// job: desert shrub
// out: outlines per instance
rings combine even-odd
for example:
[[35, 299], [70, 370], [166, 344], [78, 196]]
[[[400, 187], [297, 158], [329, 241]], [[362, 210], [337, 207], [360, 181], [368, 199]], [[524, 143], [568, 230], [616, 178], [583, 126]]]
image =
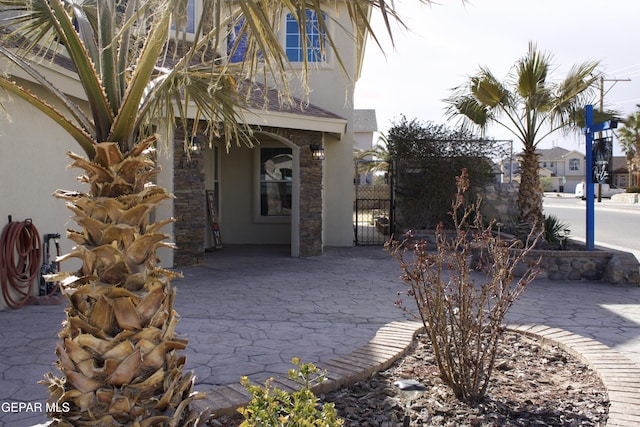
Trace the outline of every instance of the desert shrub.
[[424, 123], [414, 119], [410, 121], [403, 115], [398, 121], [393, 123], [385, 138], [389, 155], [395, 166], [395, 220], [402, 229], [434, 229], [440, 221], [448, 222], [447, 214], [450, 209], [452, 200], [451, 196], [455, 194], [455, 177], [462, 168], [466, 169], [475, 186], [480, 188], [495, 178], [491, 159], [503, 156], [502, 147], [496, 141], [480, 138], [463, 129], [452, 129], [444, 125], [438, 125], [431, 122]]
[[[470, 185], [468, 177], [465, 170], [457, 180], [457, 193], [452, 204], [451, 219], [455, 226], [455, 233], [447, 233], [442, 223], [435, 230], [435, 251], [431, 249], [426, 241], [414, 242], [409, 234], [401, 241], [389, 241], [386, 247], [392, 256], [399, 261], [403, 274], [403, 279], [409, 286], [408, 294], [416, 303], [417, 313], [399, 302], [400, 307], [422, 321], [431, 344], [442, 380], [452, 389], [458, 399], [468, 402], [478, 402], [484, 397], [490, 382], [499, 340], [504, 331], [503, 321], [507, 311], [537, 274], [537, 263], [533, 264], [521, 278], [515, 281], [513, 272], [517, 264], [521, 262], [535, 244], [539, 237], [530, 235], [526, 242], [507, 242], [501, 239], [500, 235], [493, 232], [493, 223], [485, 225], [479, 210], [480, 202], [479, 197], [472, 203], [465, 202], [465, 194]], [[514, 251], [515, 246], [524, 248]]]
[[561, 243], [565, 236], [565, 231], [569, 231], [568, 225], [562, 222], [554, 215], [544, 215], [544, 240], [549, 243]]
[[627, 187], [625, 191], [627, 192], [625, 193], [640, 193], [640, 186], [629, 186], [631, 187]]
[[313, 386], [325, 380], [324, 376], [314, 364], [310, 363], [302, 364], [299, 358], [295, 358], [291, 361], [296, 367], [288, 371], [288, 377], [299, 385], [299, 389], [290, 393], [272, 386], [273, 378], [268, 379], [263, 387], [251, 384], [246, 376], [242, 378], [241, 383], [249, 392], [252, 398], [246, 407], [239, 408], [238, 412], [245, 418], [240, 427], [338, 427], [343, 425], [343, 421], [338, 417], [333, 403], [320, 404], [319, 400], [311, 390]]
[[550, 192], [553, 191], [553, 181], [551, 177], [541, 177], [540, 180], [540, 184], [542, 188], [542, 190], [546, 192]]

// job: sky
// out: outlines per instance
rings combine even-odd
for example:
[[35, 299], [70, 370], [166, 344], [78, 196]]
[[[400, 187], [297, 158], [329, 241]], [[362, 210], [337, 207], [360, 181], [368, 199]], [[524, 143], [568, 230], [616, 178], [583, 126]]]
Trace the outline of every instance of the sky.
[[[378, 131], [384, 133], [403, 115], [408, 118], [456, 127], [456, 121], [447, 121], [444, 99], [451, 95], [451, 89], [462, 84], [482, 66], [488, 68], [498, 79], [503, 80], [517, 60], [526, 54], [529, 42], [534, 42], [540, 50], [552, 54], [552, 80], [562, 80], [573, 65], [595, 60], [601, 62], [598, 70], [604, 73], [604, 106], [619, 111], [624, 118], [637, 110], [636, 104], [640, 104], [640, 0], [538, 0], [532, 1], [514, 0], [437, 0], [430, 6], [420, 5], [417, 0], [395, 0], [395, 8], [410, 29], [393, 28], [395, 48], [386, 36], [383, 41], [384, 54], [370, 38], [367, 44], [362, 73], [355, 90], [355, 108], [376, 109]], [[541, 148], [556, 146], [584, 151], [584, 135], [567, 136], [556, 132], [539, 143]], [[510, 132], [493, 127], [487, 135], [496, 139], [515, 139]], [[384, 35], [385, 29], [381, 20], [374, 16], [373, 21], [375, 34]], [[623, 155], [618, 143], [614, 139], [614, 155]], [[522, 146], [516, 141], [513, 150], [518, 151]], [[599, 104], [599, 95], [594, 104]]]

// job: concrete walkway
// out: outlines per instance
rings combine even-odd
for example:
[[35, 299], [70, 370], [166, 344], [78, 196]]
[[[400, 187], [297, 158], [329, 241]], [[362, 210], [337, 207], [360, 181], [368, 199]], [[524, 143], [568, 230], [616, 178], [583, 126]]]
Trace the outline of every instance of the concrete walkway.
[[[367, 345], [381, 328], [390, 323], [409, 319], [393, 303], [406, 286], [399, 280], [399, 266], [379, 247], [361, 247], [327, 250], [324, 256], [299, 259], [289, 257], [286, 247], [244, 247], [226, 247], [216, 253], [206, 254], [206, 266], [184, 269], [184, 278], [174, 281], [177, 288], [176, 310], [182, 315], [177, 331], [189, 340], [187, 366], [198, 376], [196, 389], [206, 391], [221, 386], [238, 383], [243, 374], [260, 383], [269, 376], [281, 376], [291, 368], [290, 359], [298, 356], [305, 362], [324, 364]], [[640, 288], [596, 282], [553, 282], [540, 280], [531, 284], [521, 299], [513, 307], [507, 319], [513, 324], [537, 324], [558, 328], [596, 340], [623, 354], [640, 367]], [[53, 367], [56, 336], [64, 315], [62, 306], [28, 306], [20, 310], [0, 312], [0, 426], [23, 427], [45, 422], [43, 409], [47, 394], [46, 388], [36, 383]], [[27, 404], [27, 408], [14, 408], [21, 402]]]

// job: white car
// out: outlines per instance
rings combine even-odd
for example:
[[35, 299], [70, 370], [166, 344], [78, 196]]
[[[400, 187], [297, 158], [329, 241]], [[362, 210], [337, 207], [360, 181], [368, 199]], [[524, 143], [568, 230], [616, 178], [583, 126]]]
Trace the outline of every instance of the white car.
[[[615, 185], [605, 184], [600, 184], [601, 188], [601, 197], [606, 198], [611, 198], [614, 194], [618, 194], [626, 192], [622, 189], [617, 188]], [[585, 190], [585, 184], [586, 183], [582, 182], [576, 185], [575, 193], [575, 197], [577, 198], [586, 199]], [[597, 198], [598, 194], [598, 184], [594, 184], [594, 198]]]

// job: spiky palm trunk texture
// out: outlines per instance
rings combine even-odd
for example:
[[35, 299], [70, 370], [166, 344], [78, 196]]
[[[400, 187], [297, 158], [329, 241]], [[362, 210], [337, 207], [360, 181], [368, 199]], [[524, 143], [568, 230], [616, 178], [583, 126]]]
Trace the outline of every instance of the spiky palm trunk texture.
[[519, 211], [517, 229], [518, 238], [526, 238], [534, 229], [534, 235], [537, 235], [537, 231], [541, 230], [543, 226], [542, 198], [543, 194], [538, 173], [538, 156], [533, 147], [525, 147], [522, 157], [521, 178], [518, 195], [518, 205]]
[[60, 378], [49, 373], [45, 381], [50, 391], [49, 404], [56, 404], [60, 411], [49, 413], [57, 426], [182, 426], [195, 422], [195, 415], [189, 413], [189, 402], [198, 395], [192, 393], [194, 379], [191, 373], [183, 374], [186, 357], [178, 353], [187, 346], [187, 341], [176, 337], [177, 314], [173, 310], [175, 291], [169, 283], [178, 275], [157, 265], [156, 249], [163, 246], [172, 246], [160, 229], [172, 220], [155, 223], [149, 223], [149, 213], [160, 203], [172, 197], [165, 189], [151, 184], [151, 180], [159, 171], [152, 157], [152, 147], [156, 138], [150, 138], [137, 144], [130, 152], [123, 154], [116, 143], [99, 143], [95, 158], [91, 161], [71, 153], [72, 166], [83, 169], [85, 174], [79, 178], [90, 186], [89, 193], [57, 191], [56, 196], [66, 200], [81, 231], [69, 230], [66, 235], [78, 245], [73, 252], [62, 258], [74, 257], [83, 260], [81, 269], [63, 280], [63, 289], [68, 301], [67, 318], [59, 335], [61, 339], [56, 348]]

